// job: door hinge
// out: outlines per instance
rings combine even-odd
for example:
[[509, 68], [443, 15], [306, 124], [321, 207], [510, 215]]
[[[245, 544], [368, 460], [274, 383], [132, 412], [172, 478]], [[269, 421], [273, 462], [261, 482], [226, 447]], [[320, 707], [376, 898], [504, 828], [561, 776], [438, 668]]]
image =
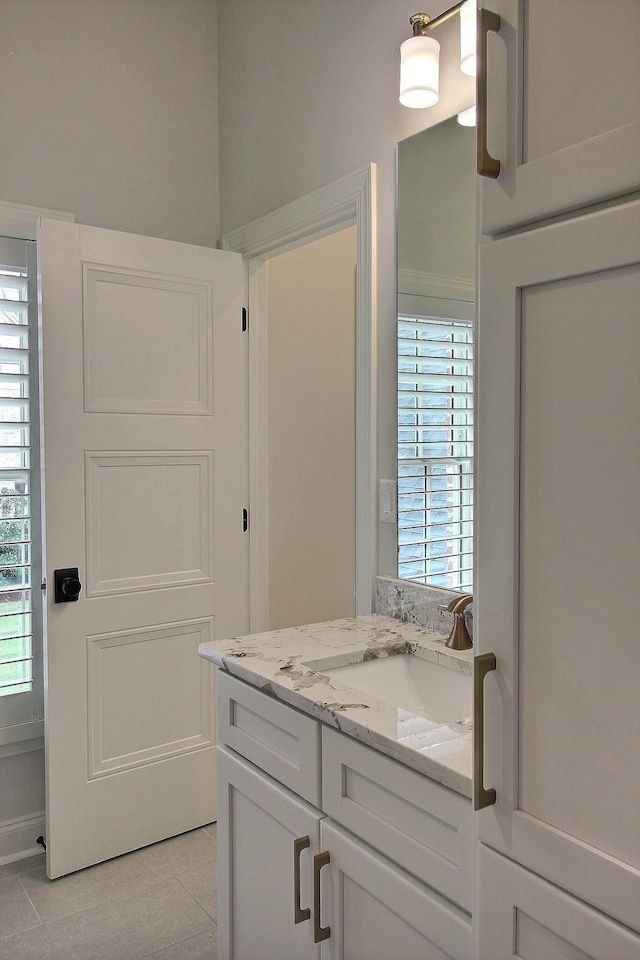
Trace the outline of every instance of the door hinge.
[[242, 315], [241, 328], [243, 333], [247, 332], [248, 326], [248, 315], [247, 308], [243, 306], [242, 311], [241, 317]]
[[242, 515], [242, 530], [244, 534], [248, 531], [249, 523], [249, 514], [247, 508], [243, 508]]

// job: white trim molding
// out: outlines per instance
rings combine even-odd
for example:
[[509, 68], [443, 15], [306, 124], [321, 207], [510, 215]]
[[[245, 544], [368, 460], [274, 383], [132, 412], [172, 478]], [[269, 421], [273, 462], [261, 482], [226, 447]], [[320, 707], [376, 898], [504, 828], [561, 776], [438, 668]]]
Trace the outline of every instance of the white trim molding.
[[44, 849], [34, 841], [37, 837], [45, 834], [46, 825], [45, 812], [43, 811], [34, 815], [16, 818], [8, 821], [0, 822], [0, 866], [44, 853]]
[[356, 614], [365, 614], [373, 611], [377, 565], [377, 429], [376, 406], [377, 389], [376, 288], [376, 167], [371, 164], [276, 210], [269, 214], [223, 236], [223, 249], [240, 253], [249, 260], [248, 291], [250, 315], [249, 332], [250, 474], [250, 503], [252, 523], [251, 556], [251, 632], [266, 628], [268, 611], [268, 585], [265, 422], [266, 370], [266, 278], [265, 261], [303, 244], [355, 225], [357, 238], [356, 338]]
[[475, 300], [475, 280], [427, 273], [419, 271], [398, 268], [398, 294], [403, 294], [457, 299], [471, 301]]
[[[43, 849], [36, 844], [36, 838], [45, 833], [45, 811], [41, 810], [25, 815], [14, 816], [0, 821], [0, 866], [15, 861], [43, 853]], [[44, 741], [41, 735], [36, 739], [29, 739], [0, 746], [0, 764], [5, 764], [1, 775], [4, 783], [8, 777], [6, 763], [13, 756], [44, 751]], [[33, 792], [33, 786], [29, 789], [26, 782], [18, 785], [21, 789], [21, 795]], [[42, 767], [39, 760], [35, 766], [38, 776]], [[14, 813], [19, 811], [14, 803]]]
[[59, 219], [72, 222], [76, 219], [73, 214], [59, 211], [0, 201], [0, 234], [21, 239], [36, 240], [37, 220], [42, 217], [50, 219]]

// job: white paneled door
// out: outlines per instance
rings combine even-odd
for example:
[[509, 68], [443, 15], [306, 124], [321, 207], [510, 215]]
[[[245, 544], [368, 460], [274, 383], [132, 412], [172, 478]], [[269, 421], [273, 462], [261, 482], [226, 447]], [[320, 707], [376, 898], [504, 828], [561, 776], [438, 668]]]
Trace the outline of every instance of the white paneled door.
[[[62, 222], [43, 220], [39, 237], [43, 390], [44, 531], [46, 582], [46, 706], [47, 872], [52, 878], [196, 827], [215, 819], [215, 750], [212, 669], [198, 657], [198, 643], [248, 630], [248, 551], [243, 512], [247, 504], [247, 412], [246, 339], [241, 328], [243, 269], [240, 255]], [[74, 567], [82, 586], [78, 599], [56, 602], [55, 571], [73, 571], [62, 576], [61, 596], [74, 593]]]

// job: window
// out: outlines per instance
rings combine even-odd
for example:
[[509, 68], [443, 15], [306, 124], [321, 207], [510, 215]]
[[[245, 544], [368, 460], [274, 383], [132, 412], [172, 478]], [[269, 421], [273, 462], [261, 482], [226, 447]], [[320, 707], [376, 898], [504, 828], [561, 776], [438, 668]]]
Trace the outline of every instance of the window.
[[40, 634], [40, 617], [33, 604], [34, 525], [38, 522], [38, 498], [33, 483], [38, 471], [32, 457], [32, 448], [36, 446], [31, 424], [37, 417], [37, 366], [35, 317], [36, 312], [32, 287], [35, 283], [35, 242], [26, 240], [0, 237], [0, 622], [0, 725], [28, 722], [38, 717], [38, 692], [34, 691], [40, 672], [39, 643], [34, 644], [34, 633]]
[[398, 577], [458, 591], [470, 591], [472, 586], [473, 434], [473, 327], [471, 321], [421, 317], [400, 316], [398, 322]]

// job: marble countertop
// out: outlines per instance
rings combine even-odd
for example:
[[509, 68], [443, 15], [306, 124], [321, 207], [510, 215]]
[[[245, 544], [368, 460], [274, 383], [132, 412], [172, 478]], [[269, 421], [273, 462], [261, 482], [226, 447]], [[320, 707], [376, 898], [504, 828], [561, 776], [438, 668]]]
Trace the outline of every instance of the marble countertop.
[[200, 655], [230, 674], [365, 743], [467, 797], [472, 797], [471, 718], [460, 718], [460, 722], [441, 724], [394, 706], [318, 672], [318, 668], [326, 669], [407, 652], [447, 668], [472, 675], [472, 651], [451, 651], [444, 646], [444, 638], [418, 625], [378, 614], [373, 614], [321, 623], [288, 628], [226, 640], [214, 641], [200, 646]]

